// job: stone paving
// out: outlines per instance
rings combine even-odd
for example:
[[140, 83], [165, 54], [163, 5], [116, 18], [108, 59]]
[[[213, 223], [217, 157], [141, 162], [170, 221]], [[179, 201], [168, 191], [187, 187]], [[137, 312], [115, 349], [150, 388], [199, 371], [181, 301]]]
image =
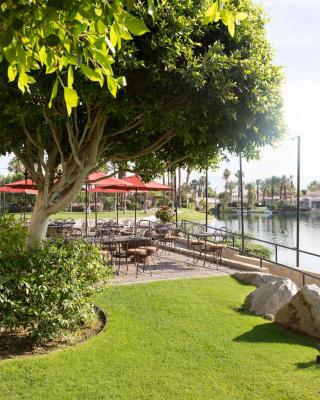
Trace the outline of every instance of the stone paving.
[[115, 276], [115, 278], [112, 282], [113, 285], [117, 285], [139, 283], [146, 283], [154, 281], [170, 280], [192, 278], [199, 278], [206, 277], [227, 275], [236, 271], [225, 266], [219, 266], [218, 269], [216, 264], [207, 262], [205, 266], [203, 266], [203, 261], [199, 260], [195, 265], [187, 256], [181, 254], [160, 250], [159, 252], [162, 268], [160, 264], [159, 260], [155, 260], [155, 267], [151, 261], [151, 274], [150, 276], [149, 265], [146, 265], [145, 272], [139, 271], [137, 278], [136, 275], [136, 268], [134, 263], [129, 263], [129, 270], [127, 275], [126, 272], [126, 266], [124, 262], [122, 262], [119, 276]]

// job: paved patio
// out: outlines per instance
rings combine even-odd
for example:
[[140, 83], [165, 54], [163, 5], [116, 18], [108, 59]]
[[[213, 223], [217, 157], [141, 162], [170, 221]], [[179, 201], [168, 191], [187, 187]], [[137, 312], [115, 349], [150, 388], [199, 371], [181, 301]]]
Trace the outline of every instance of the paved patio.
[[150, 275], [148, 264], [146, 267], [145, 272], [140, 271], [137, 278], [136, 275], [136, 269], [134, 263], [129, 263], [129, 270], [127, 275], [125, 262], [121, 264], [120, 273], [112, 282], [112, 284], [117, 285], [139, 283], [146, 283], [154, 281], [169, 280], [192, 278], [199, 278], [213, 276], [218, 276], [227, 275], [235, 271], [234, 270], [225, 266], [222, 266], [217, 269], [217, 265], [212, 263], [208, 263], [208, 261], [204, 267], [202, 260], [195, 264], [186, 256], [181, 254], [170, 252], [171, 253], [160, 250], [159, 254], [163, 268], [163, 272], [158, 260], [155, 261], [155, 268], [151, 261], [152, 269], [152, 275]]

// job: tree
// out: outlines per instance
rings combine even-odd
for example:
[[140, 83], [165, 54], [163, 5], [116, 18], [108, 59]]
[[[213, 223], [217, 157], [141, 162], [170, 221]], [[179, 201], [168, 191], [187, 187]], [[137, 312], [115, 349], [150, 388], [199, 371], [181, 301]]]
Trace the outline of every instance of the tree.
[[262, 181], [261, 179], [256, 179], [255, 183], [256, 185], [256, 193], [257, 201], [259, 204], [260, 185], [261, 187]]
[[17, 174], [24, 175], [26, 170], [23, 164], [20, 160], [15, 157], [13, 157], [10, 161], [8, 165], [8, 171], [12, 173]]
[[318, 191], [320, 190], [320, 182], [316, 180], [314, 180], [308, 184], [307, 189], [307, 190], [311, 192]]
[[238, 186], [237, 182], [233, 181], [229, 181], [228, 185], [229, 195], [230, 202], [232, 202], [233, 193], [234, 189]]
[[[235, 174], [236, 179], [237, 177], [238, 191], [238, 205], [240, 202], [241, 186], [241, 174], [239, 169]], [[242, 174], [242, 180], [244, 176], [244, 175], [243, 171]]]
[[253, 183], [250, 183], [246, 184], [245, 188], [247, 191], [247, 202], [249, 207], [251, 207], [254, 203], [256, 199], [256, 195], [255, 186]]
[[224, 198], [227, 203], [228, 201], [228, 185], [229, 179], [231, 175], [231, 171], [229, 169], [225, 169], [223, 173], [223, 178], [225, 181], [225, 194]]
[[[110, 4], [102, 0], [89, 3], [85, 0], [49, 1], [41, 0], [33, 2], [7, 0], [1, 3], [2, 28], [0, 41], [3, 57], [0, 63], [0, 149], [2, 153], [13, 151], [37, 184], [39, 192], [29, 228], [28, 245], [44, 238], [49, 216], [67, 206], [79, 192], [88, 174], [108, 162], [130, 162], [129, 167], [143, 173], [147, 179], [162, 172], [168, 166], [201, 165], [216, 160], [222, 152], [240, 153], [248, 157], [255, 155], [259, 147], [273, 143], [282, 132], [280, 86], [282, 78], [280, 69], [273, 65], [272, 53], [264, 32], [265, 20], [260, 7], [253, 5], [250, 0], [229, 1], [228, 8], [231, 14], [218, 12], [215, 24], [204, 24], [209, 4], [207, 1], [189, 2], [172, 1], [159, 3], [156, 11], [151, 2], [117, 2]], [[237, 15], [243, 13], [248, 14], [234, 32], [228, 15]]]

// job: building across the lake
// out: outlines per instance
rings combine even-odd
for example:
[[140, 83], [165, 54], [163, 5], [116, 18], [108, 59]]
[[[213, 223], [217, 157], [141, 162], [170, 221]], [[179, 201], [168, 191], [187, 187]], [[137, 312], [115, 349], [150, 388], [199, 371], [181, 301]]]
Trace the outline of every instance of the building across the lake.
[[[320, 211], [320, 191], [315, 191], [313, 192], [307, 192], [304, 194], [300, 196], [300, 207], [303, 209], [319, 209]], [[280, 202], [280, 201], [287, 204], [291, 206], [295, 206], [297, 201], [296, 197], [289, 198], [280, 200], [279, 196], [274, 196], [274, 199], [268, 198], [265, 199], [265, 203], [267, 207], [270, 207]]]

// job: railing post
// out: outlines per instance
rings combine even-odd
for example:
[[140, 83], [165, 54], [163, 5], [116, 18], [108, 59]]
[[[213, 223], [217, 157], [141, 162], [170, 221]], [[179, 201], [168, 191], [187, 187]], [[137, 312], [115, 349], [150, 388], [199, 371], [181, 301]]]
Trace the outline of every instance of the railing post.
[[301, 149], [300, 142], [300, 136], [297, 136], [297, 201], [296, 208], [297, 206], [296, 219], [296, 268], [300, 268], [300, 215], [300, 147]]
[[275, 244], [275, 261], [278, 262], [278, 246], [279, 245]]

